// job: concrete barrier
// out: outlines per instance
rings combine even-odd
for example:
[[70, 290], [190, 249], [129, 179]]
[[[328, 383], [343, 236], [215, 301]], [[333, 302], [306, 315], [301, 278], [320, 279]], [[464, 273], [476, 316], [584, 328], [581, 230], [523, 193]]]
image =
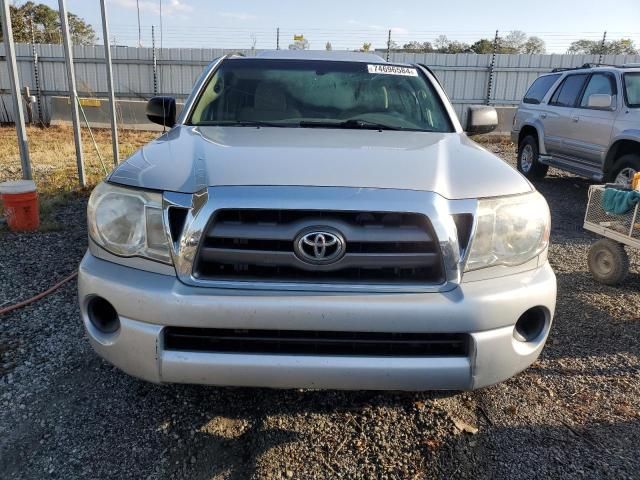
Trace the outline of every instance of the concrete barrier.
[[[138, 100], [116, 100], [116, 109], [119, 128], [139, 130], [162, 131], [162, 126], [150, 122], [145, 115], [146, 101]], [[90, 126], [94, 128], [110, 128], [110, 116], [108, 100], [96, 98], [81, 98], [80, 101]], [[68, 97], [57, 96], [51, 98], [51, 125], [71, 125], [71, 111]], [[517, 107], [513, 106], [495, 106], [498, 116], [498, 126], [493, 134], [503, 135], [510, 133], [513, 120]], [[177, 110], [178, 114], [183, 107], [183, 103], [177, 103]], [[84, 127], [84, 120], [81, 114], [81, 122]]]
[[498, 114], [498, 126], [494, 132], [496, 134], [502, 134], [500, 135], [509, 134], [511, 131], [513, 121], [517, 108], [518, 107], [512, 106], [495, 106], [496, 110]]
[[[162, 131], [163, 127], [148, 120], [145, 113], [146, 101], [138, 100], [116, 100], [116, 116], [119, 128], [139, 130]], [[92, 98], [81, 98], [80, 103], [90, 126], [94, 128], [110, 128], [110, 111], [108, 99]], [[68, 97], [51, 97], [51, 125], [71, 125], [71, 106]], [[183, 107], [183, 103], [178, 103], [177, 108], [178, 114]], [[81, 125], [86, 126], [81, 112], [80, 117]]]

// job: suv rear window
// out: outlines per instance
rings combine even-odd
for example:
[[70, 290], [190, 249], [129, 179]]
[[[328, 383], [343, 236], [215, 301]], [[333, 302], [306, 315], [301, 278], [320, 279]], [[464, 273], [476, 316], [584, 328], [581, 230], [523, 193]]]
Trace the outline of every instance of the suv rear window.
[[628, 107], [633, 108], [640, 108], [640, 71], [635, 73], [628, 73], [624, 74], [624, 78], [625, 96]]
[[589, 74], [574, 74], [566, 77], [554, 93], [549, 104], [559, 106], [570, 107], [574, 107], [586, 80], [589, 76]]
[[560, 76], [560, 74], [556, 74], [554, 75], [548, 75], [542, 76], [535, 80], [526, 93], [523, 99], [523, 103], [535, 104], [539, 104], [553, 84], [555, 83]]

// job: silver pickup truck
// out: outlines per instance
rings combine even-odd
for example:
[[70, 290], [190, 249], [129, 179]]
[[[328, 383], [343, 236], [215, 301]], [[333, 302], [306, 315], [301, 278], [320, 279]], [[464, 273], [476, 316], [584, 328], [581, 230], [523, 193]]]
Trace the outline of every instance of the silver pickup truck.
[[612, 66], [586, 66], [569, 69], [558, 69], [535, 80], [525, 95], [515, 115], [511, 136], [518, 149], [518, 168], [527, 178], [536, 179], [544, 177], [550, 165], [594, 180], [628, 184], [635, 173], [640, 171], [640, 65]]
[[[548, 336], [555, 307], [556, 280], [547, 260], [550, 220], [546, 201], [520, 173], [469, 139], [438, 81], [425, 66], [391, 64], [369, 53], [270, 52], [254, 58], [228, 56], [215, 60], [200, 78], [177, 118], [174, 98], [154, 97], [147, 106], [148, 118], [171, 129], [130, 157], [93, 191], [88, 206], [89, 248], [79, 269], [79, 299], [84, 326], [97, 353], [126, 372], [148, 381], [295, 388], [384, 389], [406, 390], [478, 388], [504, 380], [530, 365], [538, 357]], [[479, 107], [470, 112], [467, 133], [488, 132], [498, 119], [493, 108]]]

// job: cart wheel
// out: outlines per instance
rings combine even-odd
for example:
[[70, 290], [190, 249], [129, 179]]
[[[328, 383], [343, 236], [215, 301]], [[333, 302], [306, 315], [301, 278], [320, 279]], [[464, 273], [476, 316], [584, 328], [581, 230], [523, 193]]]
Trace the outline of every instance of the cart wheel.
[[588, 266], [593, 276], [598, 282], [609, 285], [615, 285], [620, 283], [626, 278], [629, 268], [629, 260], [623, 245], [610, 239], [602, 239], [591, 245], [588, 255]]

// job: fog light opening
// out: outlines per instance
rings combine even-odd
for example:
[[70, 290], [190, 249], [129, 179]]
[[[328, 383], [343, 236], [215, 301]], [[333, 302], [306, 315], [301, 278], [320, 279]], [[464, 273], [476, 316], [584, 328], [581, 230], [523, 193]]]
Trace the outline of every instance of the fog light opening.
[[546, 322], [546, 317], [545, 310], [540, 307], [535, 307], [528, 310], [522, 314], [516, 323], [513, 334], [515, 339], [522, 342], [531, 342], [538, 338], [545, 328]]
[[102, 333], [110, 334], [116, 332], [120, 327], [120, 323], [118, 315], [114, 307], [105, 299], [101, 297], [92, 297], [87, 306], [87, 311], [89, 319], [94, 327]]

